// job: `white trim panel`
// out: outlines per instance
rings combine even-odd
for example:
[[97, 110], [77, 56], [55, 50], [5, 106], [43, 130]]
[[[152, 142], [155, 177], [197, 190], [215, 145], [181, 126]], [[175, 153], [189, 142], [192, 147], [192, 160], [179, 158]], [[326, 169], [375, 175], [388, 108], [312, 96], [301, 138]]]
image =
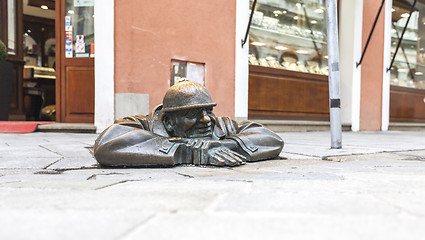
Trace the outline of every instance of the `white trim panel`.
[[235, 60], [235, 120], [238, 121], [246, 120], [248, 117], [248, 75], [249, 71], [248, 62], [249, 42], [246, 43], [242, 49], [241, 41], [244, 37], [249, 19], [249, 1], [245, 0], [236, 0], [236, 25]]
[[383, 76], [382, 99], [382, 113], [381, 111], [382, 116], [381, 131], [387, 131], [389, 126], [390, 90], [390, 72], [386, 70], [390, 66], [391, 48], [391, 32], [392, 10], [391, 12], [392, 6], [392, 1], [385, 1], [385, 16], [384, 39], [383, 70]]
[[[352, 96], [352, 110], [351, 115], [352, 131], [360, 131], [360, 114], [361, 80], [361, 65], [357, 69], [356, 64], [360, 59], [362, 51], [362, 41], [363, 19], [363, 0], [354, 0], [354, 23], [353, 30], [354, 34], [353, 55], [355, 61], [353, 61]], [[344, 0], [347, 1], [352, 1], [350, 0]]]
[[95, 125], [97, 129], [97, 132], [100, 132], [113, 123], [114, 119], [114, 0], [95, 0], [95, 6], [94, 10], [95, 14], [95, 27], [94, 25], [95, 33]]
[[354, 25], [358, 23], [355, 22], [355, 12], [353, 11], [355, 2], [350, 0], [340, 0], [340, 9], [338, 18], [339, 20], [339, 48], [340, 70], [340, 81], [341, 115], [341, 120], [342, 124], [346, 124], [351, 125], [352, 117], [351, 119], [352, 109], [352, 95], [353, 73], [355, 69], [355, 65], [352, 63], [358, 60], [354, 58], [353, 45], [354, 45], [355, 37], [353, 30]]

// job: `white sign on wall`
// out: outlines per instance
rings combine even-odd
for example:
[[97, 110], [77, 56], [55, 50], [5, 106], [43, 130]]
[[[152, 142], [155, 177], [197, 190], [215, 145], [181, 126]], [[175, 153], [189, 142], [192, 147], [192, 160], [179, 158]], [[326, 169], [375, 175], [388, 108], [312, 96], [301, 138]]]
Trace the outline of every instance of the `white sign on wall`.
[[94, 0], [74, 0], [74, 7], [87, 7], [94, 6]]

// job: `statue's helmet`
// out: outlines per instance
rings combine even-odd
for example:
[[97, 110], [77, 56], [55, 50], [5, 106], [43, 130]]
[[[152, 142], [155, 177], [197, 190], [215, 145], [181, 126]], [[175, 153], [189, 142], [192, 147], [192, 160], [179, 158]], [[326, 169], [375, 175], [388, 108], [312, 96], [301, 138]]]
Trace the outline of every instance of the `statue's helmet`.
[[174, 85], [168, 89], [163, 99], [163, 111], [168, 112], [196, 108], [216, 106], [216, 103], [212, 101], [211, 97], [206, 88], [200, 84], [187, 80], [183, 80]]

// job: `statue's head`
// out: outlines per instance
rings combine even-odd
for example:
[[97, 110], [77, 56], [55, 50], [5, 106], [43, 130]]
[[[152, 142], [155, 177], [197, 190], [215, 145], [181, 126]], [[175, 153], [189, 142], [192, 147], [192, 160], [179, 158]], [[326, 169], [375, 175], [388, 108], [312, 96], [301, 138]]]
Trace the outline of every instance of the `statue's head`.
[[164, 114], [162, 120], [163, 124], [169, 135], [173, 137], [194, 138], [211, 138], [216, 121], [216, 119], [212, 109], [217, 104], [213, 102], [210, 95], [205, 87], [197, 83], [185, 80], [173, 85], [166, 93], [163, 100], [163, 110]]

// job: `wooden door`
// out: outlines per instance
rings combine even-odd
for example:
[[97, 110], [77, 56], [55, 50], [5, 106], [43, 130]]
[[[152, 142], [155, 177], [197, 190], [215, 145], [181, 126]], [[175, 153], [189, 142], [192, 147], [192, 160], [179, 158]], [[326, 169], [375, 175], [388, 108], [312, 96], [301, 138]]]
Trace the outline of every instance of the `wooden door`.
[[94, 123], [94, 20], [94, 1], [87, 0], [83, 1], [79, 0], [58, 0], [56, 3], [56, 33], [57, 31], [56, 50], [56, 68], [57, 72], [56, 87], [57, 122], [78, 123]]

